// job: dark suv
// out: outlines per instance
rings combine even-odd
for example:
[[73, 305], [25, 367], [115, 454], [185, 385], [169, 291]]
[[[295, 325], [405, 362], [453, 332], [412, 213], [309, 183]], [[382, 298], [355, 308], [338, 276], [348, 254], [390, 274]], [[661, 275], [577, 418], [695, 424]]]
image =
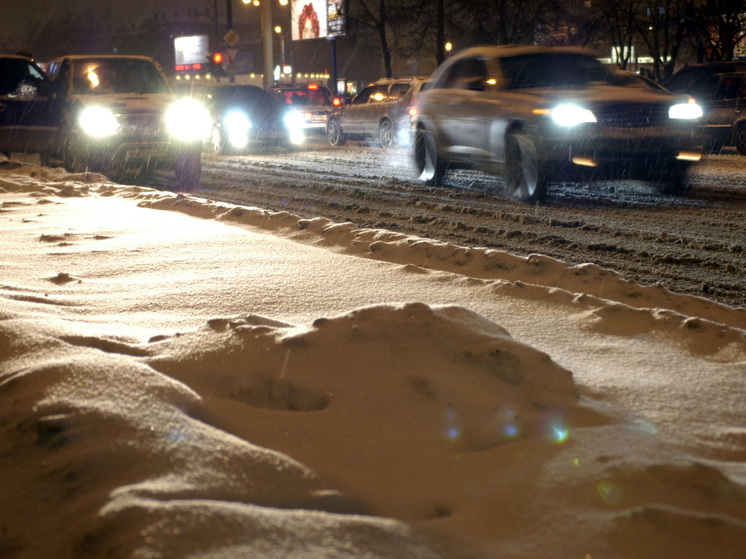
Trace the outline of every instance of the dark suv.
[[413, 156], [421, 180], [428, 184], [440, 183], [449, 167], [471, 167], [503, 175], [506, 192], [518, 200], [530, 202], [540, 198], [550, 180], [563, 180], [578, 175], [591, 179], [634, 179], [654, 182], [669, 193], [684, 187], [687, 168], [701, 157], [701, 138], [698, 133], [702, 109], [687, 95], [678, 95], [659, 88], [651, 87], [605, 66], [590, 52], [580, 48], [525, 46], [483, 46], [465, 50], [451, 57], [436, 70], [428, 87], [422, 95], [417, 116]]
[[388, 148], [400, 143], [407, 143], [410, 130], [409, 110], [423, 85], [428, 79], [421, 76], [397, 79], [381, 79], [363, 88], [347, 105], [330, 115], [327, 127], [327, 139], [332, 146], [343, 145], [347, 139], [377, 139], [383, 147]]

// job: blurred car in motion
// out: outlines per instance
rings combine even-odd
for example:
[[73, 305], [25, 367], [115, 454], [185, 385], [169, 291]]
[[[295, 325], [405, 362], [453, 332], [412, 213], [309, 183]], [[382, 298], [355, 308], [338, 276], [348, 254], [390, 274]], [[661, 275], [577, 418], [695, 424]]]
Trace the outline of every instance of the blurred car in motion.
[[746, 155], [746, 94], [746, 71], [735, 73], [717, 73], [700, 75], [693, 83], [686, 88], [686, 93], [694, 97], [704, 110], [704, 132], [706, 139], [706, 147], [713, 151], [719, 151], [724, 146], [734, 146], [740, 155]]
[[384, 148], [392, 147], [399, 142], [407, 144], [409, 138], [410, 126], [409, 108], [423, 86], [428, 80], [424, 77], [411, 77], [398, 79], [382, 79], [368, 85], [352, 98], [351, 102], [329, 116], [327, 127], [327, 139], [332, 146], [343, 146], [347, 139], [355, 139], [360, 140], [377, 139]]
[[317, 83], [299, 84], [281, 84], [272, 85], [268, 90], [290, 109], [297, 111], [300, 116], [303, 129], [310, 134], [325, 134], [329, 115], [342, 103], [341, 99], [332, 95], [331, 91], [326, 86]]
[[57, 145], [45, 154], [44, 160], [59, 160], [69, 172], [79, 172], [88, 170], [106, 173], [119, 180], [132, 172], [142, 176], [161, 170], [174, 170], [177, 188], [192, 188], [198, 185], [201, 172], [201, 146], [209, 131], [209, 117], [205, 108], [193, 99], [177, 99], [157, 63], [148, 57], [116, 55], [71, 55], [53, 59], [48, 66], [48, 75], [67, 100], [66, 113], [63, 118]]
[[297, 110], [288, 109], [279, 99], [258, 86], [228, 83], [214, 85], [205, 89], [205, 103], [211, 115], [212, 129], [210, 136], [210, 144], [213, 151], [218, 154], [235, 153], [248, 153], [266, 146], [292, 147], [303, 143], [305, 139], [304, 126], [301, 114]]
[[43, 158], [57, 149], [59, 131], [65, 107], [65, 99], [61, 92], [57, 90], [39, 66], [26, 57], [11, 55], [0, 55], [0, 152], [9, 156], [14, 152], [43, 154]]
[[448, 168], [469, 167], [504, 175], [506, 192], [517, 200], [531, 202], [541, 198], [549, 181], [561, 181], [578, 175], [593, 179], [628, 179], [653, 181], [665, 192], [675, 192], [684, 187], [687, 168], [701, 157], [701, 137], [698, 133], [702, 110], [689, 96], [673, 94], [664, 90], [630, 83], [630, 77], [607, 68], [589, 52], [579, 48], [526, 46], [487, 46], [468, 49], [449, 58], [433, 74], [432, 83], [422, 95], [416, 122], [413, 158], [421, 180], [428, 184], [441, 183]]

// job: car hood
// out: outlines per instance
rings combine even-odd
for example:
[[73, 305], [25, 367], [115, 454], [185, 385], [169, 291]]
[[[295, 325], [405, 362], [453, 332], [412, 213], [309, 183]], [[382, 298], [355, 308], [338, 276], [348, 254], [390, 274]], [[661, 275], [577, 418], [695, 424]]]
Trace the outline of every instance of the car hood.
[[118, 114], [147, 114], [164, 113], [176, 98], [170, 94], [149, 94], [145, 95], [129, 94], [106, 94], [98, 95], [78, 95], [72, 96], [73, 100], [83, 106], [103, 106], [108, 108]]
[[626, 86], [604, 85], [592, 85], [582, 88], [545, 88], [520, 91], [533, 97], [537, 103], [544, 102], [548, 104], [563, 102], [571, 102], [593, 106], [626, 103], [642, 105], [653, 104], [664, 104], [669, 105], [679, 102], [686, 102], [689, 96], [664, 91]]

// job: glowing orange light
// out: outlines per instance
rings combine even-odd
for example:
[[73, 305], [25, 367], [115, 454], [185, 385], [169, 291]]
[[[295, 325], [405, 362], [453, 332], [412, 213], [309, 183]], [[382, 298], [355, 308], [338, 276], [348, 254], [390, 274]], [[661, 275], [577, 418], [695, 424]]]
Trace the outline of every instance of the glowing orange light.
[[308, 87], [309, 90], [317, 90], [318, 88], [318, 84], [312, 83], [313, 84], [309, 84]]
[[342, 102], [342, 101], [339, 97], [335, 97], [333, 100], [333, 105], [336, 107], [341, 106]]
[[223, 57], [222, 53], [218, 52], [214, 53], [212, 59], [215, 64], [221, 64], [223, 61]]

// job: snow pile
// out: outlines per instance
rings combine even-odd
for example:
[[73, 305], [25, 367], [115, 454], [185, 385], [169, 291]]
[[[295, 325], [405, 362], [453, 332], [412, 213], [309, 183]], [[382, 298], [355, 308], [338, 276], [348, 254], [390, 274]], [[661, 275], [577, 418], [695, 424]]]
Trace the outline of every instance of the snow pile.
[[746, 536], [745, 311], [635, 285], [593, 265], [571, 267], [539, 255], [524, 259], [495, 251], [465, 248], [354, 227], [108, 183], [104, 177], [7, 164], [0, 174], [0, 298], [0, 476], [0, 554], [12, 557], [610, 557], [741, 557]]

